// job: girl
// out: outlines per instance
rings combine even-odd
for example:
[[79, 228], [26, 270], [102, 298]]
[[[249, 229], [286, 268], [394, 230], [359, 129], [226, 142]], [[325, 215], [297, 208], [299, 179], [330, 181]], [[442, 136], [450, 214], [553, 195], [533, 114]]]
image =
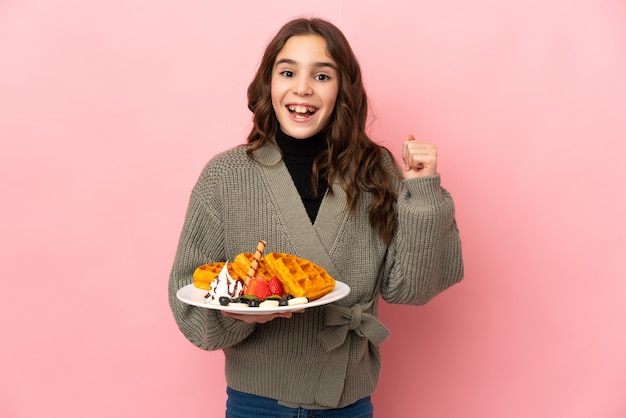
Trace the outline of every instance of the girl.
[[[370, 397], [376, 386], [380, 370], [379, 346], [389, 333], [376, 317], [379, 297], [390, 303], [420, 305], [462, 279], [463, 267], [460, 243], [451, 196], [440, 186], [435, 146], [407, 137], [403, 147], [403, 170], [399, 169], [389, 151], [373, 142], [366, 134], [367, 101], [357, 60], [340, 29], [321, 19], [296, 19], [283, 26], [267, 47], [255, 77], [248, 89], [248, 102], [255, 119], [246, 143], [214, 157], [205, 167], [192, 192], [169, 283], [169, 302], [181, 332], [195, 345], [206, 350], [224, 350], [227, 386], [227, 417], [373, 417]], [[217, 261], [232, 261], [237, 254], [254, 250], [259, 239], [267, 240], [267, 250], [302, 256], [324, 267], [332, 277], [351, 286], [351, 294], [337, 302], [291, 314], [237, 315], [181, 304], [174, 295], [178, 289], [192, 282], [193, 271], [200, 265]]]

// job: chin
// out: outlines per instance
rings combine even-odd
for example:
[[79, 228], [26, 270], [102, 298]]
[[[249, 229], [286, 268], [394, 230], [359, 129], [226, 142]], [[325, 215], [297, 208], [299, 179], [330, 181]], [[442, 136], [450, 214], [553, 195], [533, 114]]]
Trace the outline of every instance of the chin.
[[320, 132], [320, 130], [314, 129], [284, 129], [283, 127], [283, 132], [292, 137], [298, 139], [306, 139], [311, 137], [315, 135]]

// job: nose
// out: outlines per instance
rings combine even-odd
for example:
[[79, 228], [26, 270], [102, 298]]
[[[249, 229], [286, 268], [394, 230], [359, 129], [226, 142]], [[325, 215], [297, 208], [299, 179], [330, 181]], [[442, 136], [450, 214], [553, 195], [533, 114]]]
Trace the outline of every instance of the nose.
[[312, 94], [312, 88], [310, 84], [308, 79], [305, 77], [300, 77], [295, 80], [293, 88], [293, 92], [298, 95], [303, 96], [309, 95]]

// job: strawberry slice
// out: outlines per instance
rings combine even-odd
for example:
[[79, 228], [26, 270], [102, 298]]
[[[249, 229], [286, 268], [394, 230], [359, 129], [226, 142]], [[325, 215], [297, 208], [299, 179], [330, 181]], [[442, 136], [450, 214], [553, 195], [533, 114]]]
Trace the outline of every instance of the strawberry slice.
[[250, 279], [249, 278], [248, 282], [244, 288], [244, 295], [254, 295], [254, 292], [257, 286], [257, 279], [258, 278], [254, 277]]
[[263, 301], [268, 297], [272, 295], [272, 291], [271, 293], [268, 282], [264, 277], [255, 277], [250, 279], [244, 293], [246, 295], [251, 295], [256, 297]]
[[268, 282], [269, 289], [271, 293], [271, 295], [274, 295], [282, 297], [284, 294], [284, 290], [282, 284], [278, 278], [277, 276], [273, 276]]
[[265, 279], [261, 278], [257, 279], [258, 283], [256, 287], [254, 295], [258, 297], [259, 299], [264, 300], [268, 297], [272, 295], [272, 292], [270, 290], [268, 282]]

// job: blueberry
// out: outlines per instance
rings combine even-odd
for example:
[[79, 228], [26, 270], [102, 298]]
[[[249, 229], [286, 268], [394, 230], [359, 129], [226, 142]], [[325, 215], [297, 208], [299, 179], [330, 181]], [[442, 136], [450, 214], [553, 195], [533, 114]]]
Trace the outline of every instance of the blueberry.
[[279, 306], [288, 306], [288, 300], [285, 298], [281, 298], [279, 301]]
[[259, 307], [260, 303], [261, 302], [257, 299], [251, 299], [248, 304], [250, 308], [251, 307]]
[[219, 299], [219, 301], [220, 305], [224, 306], [228, 306], [230, 302], [230, 298], [226, 296], [221, 296]]

